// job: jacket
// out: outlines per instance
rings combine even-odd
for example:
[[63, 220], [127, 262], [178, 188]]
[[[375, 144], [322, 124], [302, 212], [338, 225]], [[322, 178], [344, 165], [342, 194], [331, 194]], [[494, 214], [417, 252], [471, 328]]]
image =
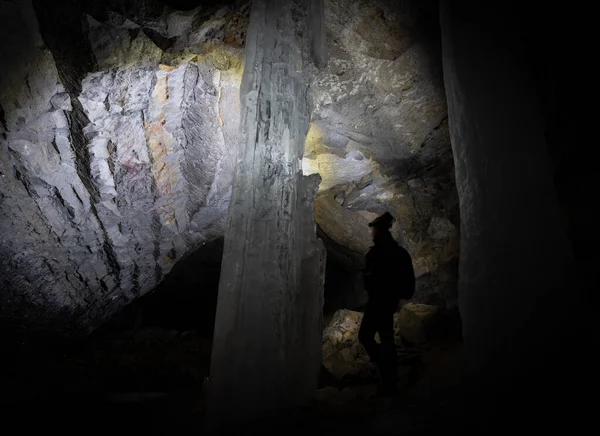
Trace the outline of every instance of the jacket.
[[389, 232], [384, 231], [377, 235], [373, 246], [366, 255], [366, 267], [364, 273], [364, 285], [369, 297], [369, 302], [397, 305], [401, 298], [410, 299], [414, 292], [414, 271], [411, 258], [408, 252], [397, 244]]

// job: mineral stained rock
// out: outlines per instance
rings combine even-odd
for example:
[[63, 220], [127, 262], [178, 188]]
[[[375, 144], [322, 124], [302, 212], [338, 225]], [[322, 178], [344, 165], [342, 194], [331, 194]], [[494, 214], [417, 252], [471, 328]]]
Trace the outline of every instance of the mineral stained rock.
[[262, 413], [307, 402], [317, 389], [320, 358], [325, 249], [317, 239], [314, 218], [314, 197], [321, 177], [303, 175], [301, 164], [311, 111], [307, 62], [303, 54], [312, 34], [307, 31], [312, 13], [318, 14], [318, 8], [307, 13], [309, 0], [255, 0], [252, 7], [246, 50], [246, 62], [240, 95], [242, 106], [239, 149], [226, 233], [212, 352], [207, 422], [210, 427], [223, 430], [225, 426], [237, 425]]
[[[2, 319], [30, 331], [58, 332], [76, 335], [88, 333], [121, 307], [154, 288], [176, 263], [202, 245], [223, 235], [232, 184], [240, 115], [239, 94], [249, 13], [249, 2], [224, 3], [178, 11], [157, 0], [53, 2], [23, 0], [19, 2], [0, 1], [2, 15], [0, 80], [0, 307]], [[358, 265], [369, 244], [366, 222], [387, 209], [399, 218], [393, 232], [412, 254], [418, 278], [417, 301], [451, 306], [456, 304], [456, 261], [458, 254], [458, 206], [438, 50], [418, 29], [419, 15], [388, 0], [324, 0], [328, 62], [310, 71], [314, 105], [302, 166], [306, 174], [318, 173], [322, 179], [316, 201], [316, 217], [332, 261], [354, 278], [327, 296], [347, 308], [362, 301]]]

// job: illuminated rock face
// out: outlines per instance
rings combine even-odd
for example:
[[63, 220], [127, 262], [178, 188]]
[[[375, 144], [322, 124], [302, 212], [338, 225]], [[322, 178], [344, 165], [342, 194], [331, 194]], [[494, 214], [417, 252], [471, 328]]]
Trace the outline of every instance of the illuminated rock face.
[[[239, 95], [249, 5], [200, 7], [189, 11], [166, 10], [159, 1], [87, 2], [82, 10], [67, 1], [50, 5], [34, 0], [34, 7], [27, 3], [0, 2], [6, 23], [2, 30], [2, 56], [15, 61], [0, 68], [0, 163], [1, 298], [2, 316], [28, 328], [85, 333], [129, 302], [153, 288], [183, 256], [223, 234], [231, 190], [240, 114]], [[388, 210], [400, 219], [393, 231], [413, 255], [418, 279], [417, 301], [455, 305], [458, 212], [441, 74], [434, 48], [417, 32], [414, 16], [395, 9], [391, 1], [328, 0], [325, 5], [330, 58], [325, 68], [313, 71], [314, 109], [303, 162], [304, 173], [320, 173], [322, 180], [316, 203], [316, 222], [327, 237], [328, 249], [352, 273], [370, 244], [366, 225], [376, 214]], [[354, 307], [361, 298], [360, 280], [353, 280], [353, 289], [340, 288], [332, 297], [342, 306]], [[334, 253], [340, 247], [355, 261]]]
[[[161, 63], [163, 52], [134, 23], [115, 19], [104, 25], [86, 15], [87, 34], [99, 71], [89, 73], [73, 88], [66, 90], [62, 82], [78, 79], [62, 63], [43, 47], [32, 7], [21, 10], [8, 2], [2, 7], [16, 19], [29, 20], [31, 28], [8, 29], [28, 42], [21, 55], [13, 56], [19, 64], [4, 72], [0, 102], [4, 113], [2, 149], [2, 235], [3, 309], [9, 312], [26, 303], [33, 305], [31, 325], [46, 329], [56, 321], [59, 329], [65, 320], [74, 323], [69, 327], [75, 334], [84, 332], [130, 301], [152, 289], [183, 255], [222, 235], [232, 182], [233, 153], [239, 122], [240, 48], [228, 47], [207, 54], [208, 60], [200, 61], [197, 55], [188, 55], [187, 60]], [[48, 314], [49, 319], [39, 318], [40, 313]], [[37, 40], [26, 38], [31, 33]]]
[[[323, 179], [316, 205], [317, 223], [333, 243], [350, 250], [353, 259], [367, 251], [371, 243], [366, 224], [378, 214], [388, 211], [399, 219], [392, 232], [413, 256], [417, 278], [416, 301], [452, 307], [456, 304], [456, 276], [459, 242], [458, 198], [455, 187], [453, 158], [449, 138], [445, 97], [438, 48], [419, 32], [413, 15], [405, 13], [391, 2], [381, 1], [344, 2], [330, 0], [326, 5], [326, 19], [330, 41], [330, 59], [326, 68], [318, 73], [314, 83], [316, 96], [314, 119], [307, 139], [304, 169], [319, 173]], [[343, 289], [334, 292], [335, 308], [354, 308], [363, 298], [359, 280], [347, 280]], [[355, 270], [359, 266], [350, 261], [346, 269]]]

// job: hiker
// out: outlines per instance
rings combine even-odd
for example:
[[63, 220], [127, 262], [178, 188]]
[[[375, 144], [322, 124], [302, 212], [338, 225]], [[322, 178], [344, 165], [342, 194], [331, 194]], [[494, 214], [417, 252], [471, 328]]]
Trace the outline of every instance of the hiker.
[[[415, 282], [413, 265], [409, 253], [394, 240], [390, 232], [394, 219], [390, 213], [386, 212], [369, 224], [374, 244], [366, 255], [366, 268], [364, 272], [364, 285], [369, 297], [359, 332], [359, 340], [379, 371], [380, 387], [380, 395], [394, 394], [398, 390], [397, 369], [398, 364], [394, 337], [394, 323], [393, 316], [398, 308], [401, 299], [411, 299], [414, 293]], [[380, 345], [375, 340], [375, 333], [379, 333]]]

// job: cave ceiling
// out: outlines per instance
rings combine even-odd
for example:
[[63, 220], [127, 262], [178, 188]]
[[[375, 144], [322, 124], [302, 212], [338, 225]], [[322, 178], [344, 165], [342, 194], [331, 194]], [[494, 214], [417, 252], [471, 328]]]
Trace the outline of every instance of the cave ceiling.
[[[78, 2], [0, 1], [2, 21], [2, 59], [10, 59], [0, 67], [0, 164], [1, 300], [3, 316], [46, 329], [89, 331], [113, 313], [155, 287], [183, 257], [223, 235], [234, 170], [239, 122], [238, 93], [243, 70], [245, 36], [250, 6], [248, 2], [211, 2], [169, 1], [84, 1]], [[455, 305], [455, 273], [458, 250], [458, 205], [439, 50], [434, 38], [421, 26], [422, 12], [393, 1], [325, 0], [329, 58], [326, 68], [311, 68], [314, 111], [303, 163], [304, 173], [318, 173], [323, 177], [316, 204], [316, 218], [320, 231], [327, 236], [328, 249], [363, 254], [371, 244], [366, 224], [378, 214], [390, 210], [398, 219], [393, 233], [412, 253], [420, 285], [416, 299]]]

